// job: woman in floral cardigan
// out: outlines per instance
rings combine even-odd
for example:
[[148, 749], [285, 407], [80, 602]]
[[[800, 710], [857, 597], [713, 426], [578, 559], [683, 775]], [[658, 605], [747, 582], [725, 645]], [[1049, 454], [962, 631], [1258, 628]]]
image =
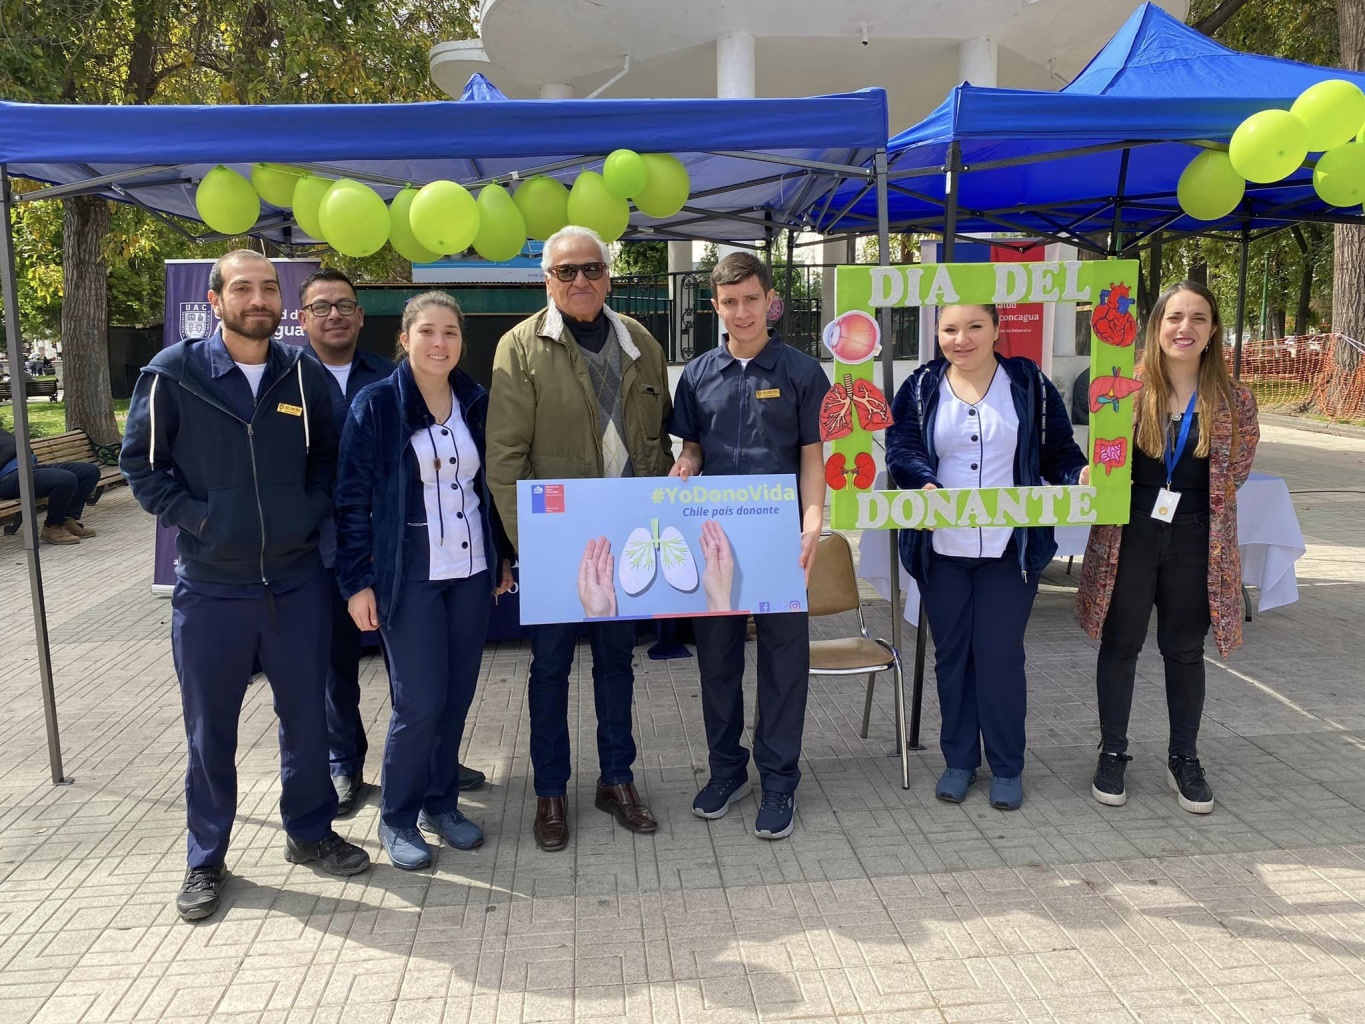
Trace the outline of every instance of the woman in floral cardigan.
[[1241, 570], [1237, 537], [1236, 490], [1248, 477], [1259, 437], [1256, 403], [1248, 389], [1230, 379], [1224, 356], [1223, 331], [1216, 300], [1204, 285], [1186, 280], [1167, 289], [1159, 298], [1146, 325], [1136, 412], [1132, 470], [1132, 506], [1128, 525], [1092, 527], [1079, 589], [1077, 615], [1084, 629], [1101, 643], [1096, 672], [1102, 744], [1091, 793], [1101, 803], [1115, 807], [1126, 803], [1127, 732], [1137, 665], [1154, 604], [1158, 619], [1158, 644], [1163, 657], [1170, 726], [1167, 779], [1182, 808], [1193, 813], [1210, 813], [1214, 799], [1197, 756], [1197, 737], [1205, 696], [1203, 644], [1211, 625], [1219, 654], [1225, 659], [1241, 641]]

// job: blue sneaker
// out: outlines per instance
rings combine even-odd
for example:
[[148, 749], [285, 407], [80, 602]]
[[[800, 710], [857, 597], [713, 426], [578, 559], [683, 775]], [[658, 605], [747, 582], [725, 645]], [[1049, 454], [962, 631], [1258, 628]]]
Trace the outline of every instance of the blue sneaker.
[[754, 832], [757, 837], [772, 840], [781, 839], [790, 835], [794, 828], [794, 794], [763, 790], [760, 808], [755, 820]]
[[453, 810], [430, 816], [426, 811], [419, 812], [418, 829], [437, 835], [449, 845], [459, 850], [474, 850], [484, 843], [484, 834], [480, 828], [457, 811]]
[[992, 777], [990, 789], [990, 802], [992, 807], [1003, 810], [1018, 810], [1023, 801], [1023, 793], [1022, 780], [1020, 776], [1010, 778]]
[[693, 799], [692, 810], [696, 816], [706, 819], [717, 819], [724, 816], [733, 804], [751, 793], [751, 785], [747, 778], [724, 779], [712, 777]]
[[937, 799], [948, 802], [961, 803], [965, 800], [969, 788], [977, 779], [976, 769], [963, 769], [947, 768], [940, 777], [936, 786], [935, 795]]
[[381, 843], [396, 868], [408, 871], [420, 870], [431, 865], [433, 860], [432, 850], [416, 828], [394, 828], [381, 823], [378, 832]]

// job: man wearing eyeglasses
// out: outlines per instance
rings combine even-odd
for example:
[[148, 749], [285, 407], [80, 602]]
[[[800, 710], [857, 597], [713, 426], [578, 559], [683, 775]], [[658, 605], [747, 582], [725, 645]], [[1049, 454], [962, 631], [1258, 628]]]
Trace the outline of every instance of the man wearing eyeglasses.
[[[671, 442], [664, 426], [671, 410], [663, 349], [642, 325], [604, 305], [610, 289], [608, 250], [598, 235], [587, 228], [570, 225], [547, 239], [542, 258], [548, 297], [547, 308], [514, 327], [500, 340], [494, 360], [487, 429], [487, 478], [508, 536], [517, 543], [516, 485], [519, 480], [667, 475], [673, 461]], [[565, 849], [569, 836], [565, 799], [571, 764], [568, 706], [569, 681], [581, 623], [529, 626], [532, 654], [528, 687], [532, 758], [537, 805], [533, 833], [539, 848], [550, 851]], [[637, 753], [632, 731], [634, 622], [596, 621], [585, 626], [591, 643], [599, 768], [595, 805], [632, 832], [655, 832], [658, 824], [634, 788], [632, 767]]]
[[[392, 361], [357, 346], [365, 316], [351, 280], [339, 270], [324, 267], [306, 278], [300, 289], [300, 318], [309, 343], [304, 351], [316, 359], [328, 372], [330, 397], [338, 434], [343, 428], [351, 402], [364, 386], [387, 378], [393, 369]], [[363, 769], [368, 746], [360, 713], [359, 660], [362, 650], [362, 636], [348, 612], [335, 578], [336, 533], [334, 521], [330, 517], [322, 524], [318, 545], [330, 582], [332, 631], [326, 687], [326, 711], [331, 778], [338, 797], [338, 816], [346, 816], [354, 811], [364, 790]]]

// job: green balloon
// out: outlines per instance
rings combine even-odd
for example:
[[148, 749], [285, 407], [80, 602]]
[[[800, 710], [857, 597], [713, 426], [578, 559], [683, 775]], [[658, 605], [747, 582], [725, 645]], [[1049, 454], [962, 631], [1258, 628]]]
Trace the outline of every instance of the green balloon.
[[1362, 204], [1365, 200], [1365, 143], [1348, 142], [1331, 149], [1321, 155], [1314, 170], [1313, 183], [1317, 195], [1327, 204], [1337, 207], [1348, 207]]
[[319, 221], [319, 208], [322, 200], [334, 183], [334, 180], [305, 174], [298, 181], [295, 187], [291, 205], [295, 220], [304, 233], [312, 238], [322, 240], [324, 236]]
[[1347, 80], [1333, 79], [1318, 83], [1303, 92], [1291, 107], [1291, 112], [1303, 122], [1307, 130], [1307, 149], [1314, 152], [1326, 151], [1352, 139], [1365, 119], [1365, 93], [1355, 84]]
[[389, 212], [390, 229], [389, 234], [389, 243], [398, 254], [413, 263], [431, 263], [439, 259], [441, 254], [428, 250], [420, 244], [412, 234], [410, 219], [410, 209], [412, 201], [419, 194], [417, 189], [409, 187], [399, 192], [390, 203]]
[[389, 212], [381, 197], [367, 185], [348, 179], [340, 179], [330, 189], [319, 206], [319, 222], [323, 232], [323, 237], [334, 250], [347, 256], [364, 257], [379, 251], [388, 239], [389, 229]]
[[219, 164], [206, 174], [196, 189], [195, 204], [201, 220], [213, 230], [225, 235], [239, 235], [248, 232], [260, 216], [261, 209], [259, 197], [249, 181], [238, 172]]
[[1267, 109], [1247, 117], [1235, 131], [1229, 144], [1229, 156], [1233, 166], [1241, 176], [1252, 182], [1265, 183], [1280, 181], [1294, 172], [1305, 160], [1308, 150], [1308, 133], [1302, 121], [1287, 110]]
[[294, 190], [298, 180], [304, 172], [280, 164], [254, 163], [251, 169], [251, 183], [262, 199], [271, 205], [282, 209], [289, 208], [292, 203]]
[[595, 171], [584, 171], [579, 174], [569, 195], [568, 204], [569, 223], [591, 228], [606, 242], [615, 241], [624, 233], [629, 223], [630, 211], [626, 201], [611, 194], [607, 189], [602, 176]]
[[479, 214], [479, 229], [473, 244], [476, 251], [485, 259], [491, 262], [502, 262], [512, 259], [522, 250], [527, 238], [523, 216], [511, 197], [501, 185], [489, 184], [482, 189], [477, 199]]
[[642, 158], [648, 169], [648, 181], [644, 188], [633, 195], [635, 206], [643, 213], [652, 218], [665, 218], [673, 216], [685, 205], [690, 192], [690, 181], [686, 167], [675, 157], [668, 154], [644, 154]]
[[569, 195], [568, 189], [557, 179], [536, 175], [522, 183], [512, 198], [524, 218], [528, 237], [543, 241], [562, 228], [568, 223], [567, 207]]
[[629, 199], [645, 188], [649, 178], [649, 168], [644, 159], [637, 152], [627, 149], [617, 149], [605, 159], [602, 173], [608, 192], [621, 199]]
[[1197, 155], [1181, 173], [1177, 187], [1177, 196], [1181, 209], [1192, 218], [1204, 221], [1218, 220], [1232, 212], [1241, 201], [1245, 192], [1245, 181], [1233, 167], [1227, 154], [1221, 151], [1207, 150]]
[[451, 254], [462, 252], [472, 244], [479, 230], [479, 211], [474, 197], [460, 184], [446, 180], [438, 180], [424, 186], [410, 204], [410, 223], [415, 241], [430, 251]]

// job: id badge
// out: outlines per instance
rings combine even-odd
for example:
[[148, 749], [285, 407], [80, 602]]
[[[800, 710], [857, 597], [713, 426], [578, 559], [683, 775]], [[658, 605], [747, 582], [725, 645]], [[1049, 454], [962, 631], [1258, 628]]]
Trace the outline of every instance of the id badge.
[[1158, 492], [1151, 514], [1152, 518], [1169, 523], [1173, 521], [1181, 494], [1163, 487]]

